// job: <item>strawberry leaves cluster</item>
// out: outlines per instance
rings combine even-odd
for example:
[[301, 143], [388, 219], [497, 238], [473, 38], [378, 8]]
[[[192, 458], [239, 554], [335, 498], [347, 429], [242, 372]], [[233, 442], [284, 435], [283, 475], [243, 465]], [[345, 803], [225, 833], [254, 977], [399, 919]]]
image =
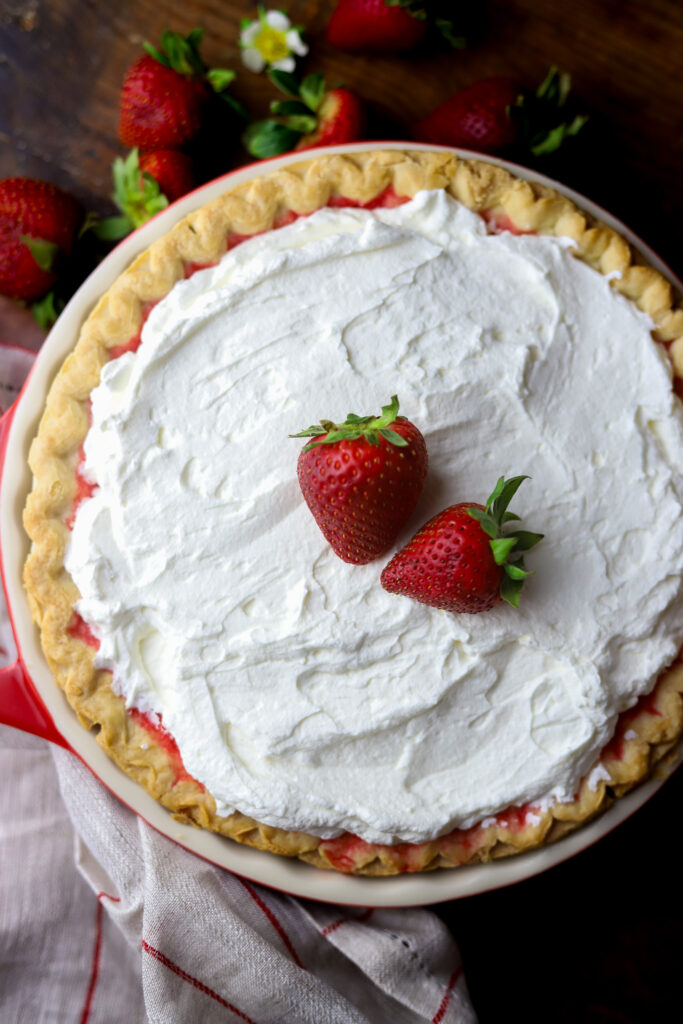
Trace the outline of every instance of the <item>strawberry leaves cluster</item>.
[[553, 65], [536, 91], [522, 88], [514, 104], [509, 107], [508, 114], [513, 124], [516, 142], [519, 147], [537, 157], [544, 156], [554, 152], [568, 139], [576, 136], [589, 119], [586, 115], [568, 112], [568, 103], [571, 86], [571, 77]]
[[302, 451], [307, 452], [319, 445], [332, 445], [344, 440], [355, 441], [362, 438], [375, 447], [380, 447], [380, 438], [397, 447], [405, 447], [408, 443], [404, 437], [390, 426], [396, 421], [399, 410], [398, 398], [395, 394], [386, 406], [382, 406], [382, 411], [380, 417], [365, 416], [349, 413], [345, 421], [339, 424], [324, 420], [290, 436], [295, 437], [315, 437], [316, 439], [305, 446]]
[[276, 117], [254, 122], [248, 127], [242, 137], [243, 143], [248, 152], [259, 159], [275, 156], [288, 151], [306, 149], [318, 145], [332, 145], [356, 140], [362, 137], [365, 123], [365, 114], [362, 102], [355, 92], [344, 87], [328, 89], [322, 74], [313, 73], [301, 78], [291, 73], [270, 69], [268, 73], [272, 83], [289, 98], [271, 102], [271, 112]]
[[481, 528], [490, 539], [490, 546], [494, 561], [503, 571], [500, 593], [502, 598], [514, 606], [518, 607], [520, 595], [525, 579], [533, 574], [525, 570], [522, 552], [528, 551], [543, 539], [543, 534], [522, 530], [503, 532], [504, 526], [511, 521], [519, 521], [520, 517], [507, 509], [523, 480], [529, 478], [523, 475], [506, 480], [501, 476], [487, 501], [484, 509], [474, 506], [467, 509], [467, 514], [478, 522]]
[[316, 72], [301, 79], [294, 74], [270, 69], [267, 74], [275, 86], [290, 98], [283, 101], [272, 101], [270, 109], [277, 119], [271, 118], [254, 122], [247, 128], [242, 137], [243, 143], [249, 153], [259, 159], [271, 157], [294, 149], [303, 137], [314, 132], [318, 123], [318, 112], [326, 92], [324, 77]]

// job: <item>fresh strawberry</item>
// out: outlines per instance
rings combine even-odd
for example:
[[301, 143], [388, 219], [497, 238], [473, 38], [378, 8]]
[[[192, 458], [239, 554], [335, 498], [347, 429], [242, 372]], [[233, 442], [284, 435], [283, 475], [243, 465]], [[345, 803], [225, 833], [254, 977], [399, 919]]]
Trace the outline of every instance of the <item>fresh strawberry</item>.
[[162, 64], [147, 53], [138, 59], [129, 69], [124, 78], [121, 96], [119, 138], [128, 147], [141, 147], [151, 149], [179, 147], [191, 140], [200, 130], [203, 108], [209, 95], [202, 80], [184, 75]]
[[346, 562], [364, 564], [385, 553], [391, 546], [416, 505], [424, 483], [428, 461], [425, 441], [417, 427], [404, 417], [398, 417], [399, 402], [394, 395], [379, 417], [348, 415], [345, 423], [337, 424], [324, 420], [292, 437], [314, 437], [300, 452], [297, 470], [302, 493], [319, 527], [337, 555]]
[[[457, 30], [452, 0], [339, 0], [329, 22], [326, 34], [327, 43], [335, 47], [350, 51], [367, 51], [391, 53], [405, 52], [420, 44], [429, 30], [436, 30], [454, 49], [465, 46], [465, 39]], [[457, 12], [459, 22], [463, 21], [462, 12]]]
[[536, 157], [552, 152], [569, 137], [576, 135], [588, 119], [580, 114], [567, 119], [565, 107], [570, 87], [570, 77], [552, 67], [545, 80], [534, 93], [509, 77], [497, 76], [481, 80], [458, 92], [413, 126], [412, 136], [420, 141], [464, 148], [491, 154], [503, 152], [513, 146]]
[[345, 87], [327, 91], [322, 74], [312, 74], [300, 80], [293, 74], [272, 70], [268, 73], [271, 79], [291, 99], [273, 102], [270, 110], [280, 118], [255, 122], [249, 126], [243, 136], [244, 144], [250, 154], [260, 159], [295, 150], [301, 150], [323, 145], [334, 145], [362, 138], [365, 127], [365, 115], [363, 103], [355, 93]]
[[[112, 165], [113, 189], [112, 198], [121, 215], [102, 219], [95, 214], [89, 214], [85, 228], [92, 231], [95, 236], [104, 241], [118, 241], [169, 205], [169, 198], [162, 192], [160, 184], [142, 165], [144, 158], [139, 156], [137, 148], [133, 148], [125, 159], [117, 157]], [[189, 158], [184, 154], [173, 150], [152, 152], [151, 156], [168, 153], [172, 159], [172, 166], [178, 166], [182, 179], [188, 172]], [[163, 157], [159, 164], [166, 163]]]
[[157, 182], [162, 193], [172, 202], [193, 190], [196, 186], [190, 157], [186, 154], [177, 150], [162, 149], [141, 153], [139, 159], [140, 171], [149, 175]]
[[511, 520], [518, 520], [519, 516], [507, 511], [507, 506], [526, 476], [519, 476], [506, 480], [501, 476], [485, 506], [474, 503], [460, 503], [447, 508], [428, 521], [392, 559], [381, 574], [381, 585], [389, 592], [410, 597], [422, 603], [455, 613], [476, 613], [492, 609], [502, 598], [517, 608], [524, 580], [533, 573], [525, 571], [522, 557], [510, 562], [508, 557], [530, 549], [542, 539], [543, 535], [520, 530], [502, 534], [502, 527]]
[[60, 255], [71, 251], [82, 216], [80, 206], [72, 196], [48, 182], [17, 177], [0, 180], [0, 293], [15, 299], [33, 301], [44, 295], [57, 280], [57, 262]]
[[511, 145], [515, 138], [515, 128], [508, 111], [522, 91], [512, 78], [499, 76], [481, 80], [450, 97], [429, 115], [416, 123], [413, 129], [413, 137], [421, 141], [471, 149], [485, 153], [496, 153]]
[[145, 42], [146, 54], [138, 59], [127, 71], [123, 83], [120, 106], [119, 137], [125, 146], [151, 150], [181, 147], [197, 135], [200, 129], [205, 107], [212, 89], [242, 114], [244, 112], [238, 103], [223, 93], [235, 76], [233, 71], [225, 69], [208, 69], [199, 54], [199, 46], [203, 37], [203, 29], [196, 28], [185, 37], [169, 31], [163, 33], [159, 50]]
[[357, 140], [362, 137], [365, 123], [365, 116], [362, 102], [356, 94], [347, 88], [339, 88], [326, 92], [317, 111], [318, 122], [314, 131], [305, 135], [296, 143], [295, 150], [302, 150], [312, 148], [316, 146], [333, 145]]
[[427, 30], [427, 22], [423, 6], [410, 3], [405, 5], [390, 4], [383, 0], [339, 0], [328, 24], [326, 35], [327, 42], [333, 47], [351, 51], [367, 51], [397, 53], [410, 50], [423, 40]]

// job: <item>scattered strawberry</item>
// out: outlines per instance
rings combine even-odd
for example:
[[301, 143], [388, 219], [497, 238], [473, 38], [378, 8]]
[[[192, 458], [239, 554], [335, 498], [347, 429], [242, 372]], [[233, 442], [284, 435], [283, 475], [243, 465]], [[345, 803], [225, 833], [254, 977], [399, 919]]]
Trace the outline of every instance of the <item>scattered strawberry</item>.
[[[106, 241], [117, 241], [145, 223], [157, 213], [168, 206], [169, 199], [161, 190], [160, 183], [142, 168], [143, 157], [139, 157], [138, 151], [135, 147], [125, 159], [117, 157], [112, 165], [112, 173], [114, 188], [112, 198], [122, 215], [101, 219], [95, 214], [89, 214], [84, 230], [90, 230], [98, 239]], [[181, 178], [191, 171], [191, 165], [187, 156], [177, 151], [168, 150], [155, 153], [167, 153], [173, 158], [172, 165], [178, 165]]]
[[150, 176], [156, 181], [162, 193], [171, 203], [194, 189], [196, 185], [193, 173], [191, 158], [186, 154], [177, 150], [162, 149], [141, 153], [139, 159], [139, 167], [141, 172]]
[[379, 417], [348, 415], [345, 423], [337, 424], [325, 420], [293, 436], [316, 438], [302, 449], [298, 461], [298, 478], [303, 495], [319, 527], [337, 555], [348, 563], [365, 564], [388, 550], [415, 507], [425, 480], [428, 461], [425, 442], [420, 430], [404, 417], [398, 417], [399, 401], [394, 395]]
[[255, 122], [249, 126], [243, 136], [244, 144], [250, 154], [260, 159], [295, 150], [302, 150], [321, 145], [334, 145], [361, 139], [365, 128], [365, 115], [362, 100], [348, 88], [327, 89], [322, 74], [312, 74], [301, 80], [289, 73], [271, 70], [269, 75], [274, 84], [292, 98], [271, 103], [271, 111], [280, 118]]
[[428, 29], [424, 9], [418, 4], [390, 4], [383, 0], [339, 0], [328, 24], [326, 35], [327, 42], [333, 47], [351, 51], [367, 51], [397, 53], [411, 50], [422, 41]]
[[510, 563], [508, 556], [531, 549], [544, 535], [521, 530], [501, 534], [503, 524], [520, 518], [506, 509], [525, 476], [507, 479], [500, 477], [486, 505], [462, 503], [447, 508], [428, 521], [392, 559], [381, 574], [381, 584], [387, 591], [412, 598], [422, 603], [455, 613], [475, 613], [492, 609], [502, 598], [517, 608], [524, 580], [533, 573], [525, 571], [522, 557]]
[[587, 117], [577, 115], [567, 121], [565, 107], [570, 87], [570, 76], [552, 68], [536, 93], [524, 88], [510, 77], [496, 76], [478, 81], [449, 98], [426, 117], [413, 126], [413, 137], [421, 141], [471, 149], [479, 152], [493, 154], [502, 152], [514, 146], [538, 156], [552, 152], [560, 146], [566, 138], [576, 135], [586, 122]]
[[327, 42], [334, 47], [350, 51], [367, 51], [393, 53], [406, 52], [421, 43], [430, 28], [434, 28], [454, 47], [461, 48], [465, 43], [464, 38], [456, 33], [452, 0], [339, 0], [329, 22], [326, 34]]
[[199, 46], [203, 37], [203, 30], [197, 27], [185, 37], [169, 31], [163, 33], [159, 50], [145, 42], [146, 54], [138, 59], [126, 72], [122, 88], [120, 108], [119, 137], [125, 146], [151, 150], [181, 147], [197, 135], [200, 129], [205, 107], [212, 89], [243, 115], [243, 108], [223, 92], [235, 77], [235, 73], [226, 69], [208, 69], [199, 53]]
[[15, 299], [33, 301], [46, 294], [57, 279], [57, 265], [59, 256], [70, 253], [82, 215], [79, 204], [66, 192], [47, 182], [17, 177], [0, 180], [0, 293]]

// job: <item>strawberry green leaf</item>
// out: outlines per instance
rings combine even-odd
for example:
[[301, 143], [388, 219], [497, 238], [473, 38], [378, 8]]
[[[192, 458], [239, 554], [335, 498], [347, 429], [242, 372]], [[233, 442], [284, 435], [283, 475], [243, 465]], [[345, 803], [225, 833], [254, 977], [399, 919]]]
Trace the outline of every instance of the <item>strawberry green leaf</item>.
[[317, 119], [314, 115], [310, 113], [306, 115], [293, 115], [286, 118], [283, 122], [284, 126], [303, 135], [309, 134], [314, 131], [317, 125]]
[[498, 538], [498, 526], [494, 519], [485, 511], [475, 507], [467, 508], [467, 514], [479, 522], [482, 528], [487, 535], [493, 539]]
[[588, 120], [587, 116], [576, 113], [568, 115], [568, 101], [571, 83], [570, 75], [558, 71], [557, 67], [551, 67], [545, 79], [535, 91], [523, 89], [516, 101], [508, 110], [509, 115], [514, 123], [518, 144], [536, 156], [542, 156], [555, 151], [569, 138], [578, 134]]
[[511, 512], [507, 511], [503, 513], [501, 519], [501, 523], [504, 524], [510, 521], [519, 521], [521, 517]]
[[40, 300], [31, 304], [31, 311], [39, 325], [45, 330], [51, 329], [65, 305], [64, 300], [56, 298], [54, 291], [51, 291]]
[[249, 115], [245, 107], [237, 100], [226, 92], [222, 91], [217, 94], [220, 100], [227, 104], [242, 120], [247, 121], [249, 120]]
[[545, 155], [556, 151], [566, 139], [577, 134], [583, 126], [588, 120], [587, 116], [577, 115], [569, 125], [565, 124], [560, 125], [546, 133], [535, 136], [531, 144], [531, 152], [536, 156]]
[[408, 441], [395, 431], [391, 430], [392, 429], [382, 427], [378, 429], [378, 434], [395, 446], [400, 447], [408, 446]]
[[536, 91], [536, 97], [553, 105], [558, 106], [562, 106], [566, 103], [571, 87], [571, 76], [567, 73], [560, 72], [556, 66], [551, 66], [545, 78]]
[[28, 247], [37, 265], [44, 271], [49, 272], [53, 270], [59, 251], [59, 247], [56, 243], [23, 234], [20, 237], [21, 241]]
[[513, 537], [505, 537], [490, 540], [490, 544], [496, 564], [500, 565], [503, 564], [512, 550], [516, 546], [517, 540]]
[[514, 607], [518, 608], [524, 580], [514, 580], [505, 574], [502, 581], [500, 590], [501, 598]]
[[418, 20], [425, 20], [427, 15], [424, 5], [424, 0], [385, 0], [386, 7], [397, 6], [405, 10]]
[[206, 75], [207, 80], [216, 93], [220, 93], [225, 89], [234, 81], [236, 74], [233, 70], [220, 68], [213, 68], [208, 71]]
[[522, 581], [533, 574], [533, 572], [526, 571], [521, 565], [520, 563], [504, 563], [503, 568], [506, 574], [510, 579], [515, 580]]
[[289, 437], [302, 437], [328, 435], [314, 442], [303, 449], [306, 451], [318, 444], [334, 443], [339, 440], [355, 440], [362, 437], [374, 446], [378, 446], [381, 437], [399, 448], [409, 444], [397, 431], [390, 429], [390, 425], [395, 422], [399, 408], [398, 397], [394, 395], [389, 403], [382, 407], [382, 414], [378, 417], [368, 416], [362, 417], [350, 412], [345, 421], [340, 424], [322, 419], [319, 425], [313, 425]]
[[167, 30], [162, 33], [159, 49], [147, 42], [143, 43], [145, 51], [161, 64], [185, 76], [204, 75], [206, 67], [199, 53], [199, 47], [203, 38], [203, 28], [194, 28], [186, 38], [177, 33]]
[[[116, 158], [112, 166], [112, 174], [114, 185], [113, 200], [123, 215], [135, 228], [145, 223], [153, 216], [168, 206], [168, 200], [161, 190], [157, 181], [149, 174], [140, 170], [137, 148], [133, 148], [125, 159]], [[123, 224], [120, 218], [114, 218], [119, 223], [112, 226], [111, 230], [123, 230]], [[97, 237], [105, 238], [101, 232], [102, 222], [94, 232]], [[111, 235], [110, 240], [117, 236]]]
[[528, 531], [520, 530], [511, 532], [507, 536], [516, 538], [516, 550], [521, 551], [529, 550], [542, 540], [545, 535]]
[[302, 136], [301, 132], [295, 131], [278, 122], [270, 120], [266, 120], [252, 123], [243, 134], [242, 139], [244, 146], [251, 155], [261, 159], [291, 151]]
[[275, 101], [271, 102], [270, 107], [272, 113], [281, 116], [298, 115], [302, 115], [307, 117], [311, 117], [311, 109], [299, 100], [291, 99], [292, 100]]
[[466, 37], [457, 34], [454, 21], [447, 18], [435, 18], [434, 25], [444, 39], [450, 44], [453, 49], [462, 49], [466, 47], [467, 43]]
[[145, 41], [143, 43], [143, 47], [147, 53], [160, 63], [166, 67], [171, 68], [171, 63], [168, 57], [158, 49], [154, 47], [149, 43]]
[[[497, 523], [501, 523], [502, 517], [515, 494], [522, 483], [528, 477], [524, 476], [518, 476], [505, 481], [503, 486], [494, 500], [492, 504], [492, 514]], [[496, 485], [496, 490], [498, 489], [498, 485]]]
[[486, 502], [486, 507], [487, 511], [490, 511], [491, 507], [501, 493], [505, 484], [505, 480], [503, 476], [499, 477], [493, 490]]
[[133, 230], [134, 226], [130, 218], [126, 216], [117, 216], [91, 222], [90, 229], [95, 237], [103, 241], [117, 241], [123, 238]]
[[313, 112], [317, 111], [326, 92], [326, 88], [325, 81], [322, 75], [318, 73], [314, 73], [305, 77], [301, 83], [300, 90], [300, 96], [303, 101]]
[[274, 85], [283, 92], [296, 98], [300, 98], [300, 82], [297, 76], [288, 72], [271, 69], [268, 70], [268, 75]]

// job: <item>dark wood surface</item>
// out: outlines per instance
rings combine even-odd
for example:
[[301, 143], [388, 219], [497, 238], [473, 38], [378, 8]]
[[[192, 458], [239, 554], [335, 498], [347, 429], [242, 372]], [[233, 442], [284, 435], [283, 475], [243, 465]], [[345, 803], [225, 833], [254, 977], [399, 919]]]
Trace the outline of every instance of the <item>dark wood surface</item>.
[[[455, 54], [427, 49], [404, 57], [346, 55], [328, 48], [322, 35], [334, 0], [292, 0], [284, 4], [295, 22], [305, 25], [311, 49], [305, 68], [324, 71], [330, 83], [354, 86], [370, 103], [373, 138], [405, 138], [407, 125], [461, 87], [490, 74], [512, 74], [529, 86], [538, 84], [552, 63], [571, 73], [574, 90], [591, 116], [585, 139], [565, 155], [534, 166], [594, 199], [626, 222], [681, 275], [683, 270], [683, 5], [679, 0], [575, 0], [563, 4], [539, 0], [494, 0], [477, 6], [468, 48]], [[683, 775], [679, 772], [643, 810], [590, 850], [536, 878], [513, 887], [437, 908], [461, 945], [471, 992], [482, 1024], [514, 1018], [524, 1021], [611, 1024], [681, 1020], [679, 989], [681, 878], [674, 838], [683, 797]], [[253, 3], [211, 0], [0, 0], [0, 176], [25, 175], [47, 179], [75, 193], [87, 209], [110, 213], [110, 164], [123, 150], [116, 138], [118, 95], [123, 71], [139, 55], [141, 39], [156, 41], [166, 26], [185, 33], [198, 24], [206, 29], [205, 56], [209, 64], [236, 68], [239, 77], [233, 91], [255, 117], [264, 115], [275, 92], [267, 80], [241, 68], [237, 43], [239, 19], [254, 14]], [[0, 338], [38, 347], [41, 337], [24, 312], [0, 302]], [[211, 171], [215, 174], [248, 161], [235, 131], [216, 148]]]

